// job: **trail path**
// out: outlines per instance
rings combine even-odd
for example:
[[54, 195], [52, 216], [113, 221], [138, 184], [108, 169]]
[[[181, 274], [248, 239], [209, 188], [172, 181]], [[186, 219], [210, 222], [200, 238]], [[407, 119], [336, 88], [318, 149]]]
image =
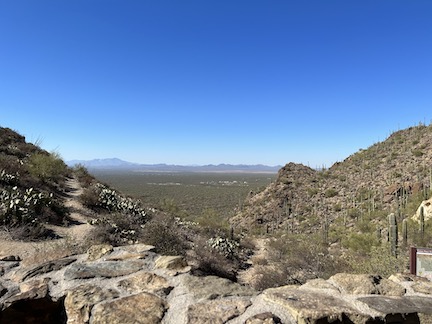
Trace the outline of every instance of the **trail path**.
[[66, 182], [68, 193], [66, 198], [64, 204], [71, 212], [69, 216], [71, 223], [72, 224], [66, 227], [62, 226], [48, 225], [47, 228], [51, 229], [58, 235], [64, 238], [70, 239], [76, 241], [80, 241], [84, 238], [91, 228], [91, 226], [87, 222], [89, 215], [89, 211], [83, 205], [79, 200], [79, 196], [83, 193], [83, 189], [79, 183], [75, 178], [66, 180]]
[[254, 241], [255, 247], [255, 251], [254, 255], [250, 259], [251, 267], [243, 271], [238, 274], [238, 280], [240, 283], [252, 285], [253, 286], [255, 281], [258, 279], [257, 269], [255, 267], [260, 260], [267, 260], [268, 252], [266, 247], [268, 243], [268, 239], [256, 238]]
[[22, 259], [24, 264], [38, 263], [75, 253], [76, 246], [83, 241], [92, 227], [86, 222], [90, 215], [90, 211], [83, 206], [78, 197], [82, 194], [83, 190], [77, 179], [73, 178], [66, 181], [67, 190], [66, 197], [63, 204], [70, 210], [69, 221], [69, 226], [46, 225], [47, 228], [52, 230], [57, 235], [62, 238], [57, 239], [37, 242], [31, 242], [15, 241], [8, 237], [7, 233], [2, 233], [0, 240], [0, 257], [11, 255], [18, 256]]

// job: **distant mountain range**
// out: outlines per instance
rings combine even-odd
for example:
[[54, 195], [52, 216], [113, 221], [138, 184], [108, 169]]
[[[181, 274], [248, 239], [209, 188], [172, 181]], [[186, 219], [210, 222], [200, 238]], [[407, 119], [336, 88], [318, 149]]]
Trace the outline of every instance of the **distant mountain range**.
[[72, 166], [80, 164], [91, 170], [128, 170], [148, 172], [154, 171], [158, 172], [244, 172], [259, 173], [257, 172], [266, 173], [277, 173], [282, 166], [270, 166], [258, 164], [259, 165], [246, 165], [242, 164], [236, 165], [229, 164], [207, 165], [195, 165], [191, 166], [163, 164], [142, 164], [134, 163], [115, 158], [109, 158], [108, 159], [76, 160], [67, 161], [66, 164]]

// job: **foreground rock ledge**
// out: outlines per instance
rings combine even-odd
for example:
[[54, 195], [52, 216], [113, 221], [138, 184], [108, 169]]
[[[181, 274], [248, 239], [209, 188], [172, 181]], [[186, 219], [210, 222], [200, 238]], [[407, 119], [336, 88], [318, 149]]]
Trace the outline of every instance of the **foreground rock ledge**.
[[1, 258], [3, 272], [0, 278], [0, 323], [120, 323], [124, 324], [133, 323], [257, 323], [432, 323], [432, 282], [415, 276], [399, 274], [386, 278], [374, 275], [338, 274], [327, 280], [319, 279], [313, 280], [302, 286], [286, 286], [258, 292], [248, 287], [214, 276], [201, 277], [193, 276], [188, 265], [180, 256], [160, 256], [152, 251], [153, 247], [140, 244], [115, 248], [107, 245], [92, 247], [87, 254], [56, 260], [26, 268], [21, 265], [18, 256]]

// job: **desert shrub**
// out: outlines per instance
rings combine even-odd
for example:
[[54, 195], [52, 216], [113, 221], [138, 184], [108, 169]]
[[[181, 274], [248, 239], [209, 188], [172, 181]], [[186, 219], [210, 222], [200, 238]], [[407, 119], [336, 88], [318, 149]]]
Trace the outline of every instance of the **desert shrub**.
[[40, 179], [44, 182], [51, 181], [58, 181], [65, 177], [68, 173], [68, 168], [58, 154], [53, 153], [53, 154], [36, 153], [30, 156], [28, 167], [30, 174]]
[[157, 207], [160, 210], [175, 217], [179, 217], [183, 218], [187, 216], [187, 212], [180, 207], [173, 198], [164, 198], [162, 199], [161, 199]]
[[159, 215], [148, 222], [142, 227], [142, 231], [140, 239], [143, 243], [149, 244], [154, 246], [157, 253], [168, 255], [185, 255], [190, 245], [187, 230], [177, 223], [176, 219], [172, 217]]
[[74, 165], [73, 171], [75, 175], [80, 183], [82, 187], [87, 188], [91, 183], [95, 181], [95, 179], [88, 171], [85, 167], [84, 165], [79, 164], [75, 166]]
[[94, 209], [98, 208], [99, 200], [99, 195], [100, 189], [96, 186], [92, 185], [91, 187], [85, 188], [79, 198], [83, 205], [84, 205], [89, 208]]
[[4, 170], [6, 174], [7, 173], [10, 174], [17, 175], [17, 173], [22, 173], [23, 167], [19, 159], [14, 156], [7, 155], [3, 153], [0, 153], [0, 170]]
[[316, 195], [319, 191], [317, 188], [308, 188], [307, 190], [309, 197], [312, 197]]
[[53, 239], [58, 238], [52, 230], [48, 229], [40, 223], [35, 222], [28, 224], [21, 224], [20, 226], [8, 227], [8, 231], [12, 240], [24, 241], [29, 242], [34, 242], [49, 239]]
[[420, 157], [423, 156], [424, 153], [420, 150], [414, 149], [416, 150], [412, 150], [412, 154], [416, 157]]
[[377, 238], [374, 232], [370, 232], [368, 233], [351, 233], [342, 239], [342, 245], [347, 248], [353, 251], [358, 253], [365, 254], [370, 253], [372, 247], [379, 245]]
[[225, 256], [214, 249], [208, 246], [205, 241], [199, 241], [196, 245], [194, 251], [194, 255], [192, 263], [197, 264], [193, 271], [194, 275], [214, 275], [219, 277], [226, 278], [233, 281], [237, 281], [237, 275], [238, 271], [242, 268], [240, 260], [236, 258], [231, 257], [231, 258]]
[[200, 224], [200, 229], [204, 235], [211, 236], [219, 236], [217, 235], [227, 236], [230, 228], [229, 225], [228, 220], [220, 215], [215, 210], [211, 208], [207, 208], [202, 212], [200, 216], [195, 219]]
[[327, 247], [321, 243], [322, 241], [320, 235], [311, 235], [298, 234], [294, 235], [285, 235], [279, 238], [271, 240], [267, 246], [267, 265], [258, 265], [256, 269], [257, 277], [252, 284], [255, 288], [260, 290], [290, 284], [304, 284], [308, 279], [319, 278], [327, 278], [345, 268], [345, 263], [332, 257], [328, 252]]
[[106, 243], [115, 246], [137, 243], [141, 235], [142, 230], [141, 226], [132, 215], [127, 215], [116, 213], [111, 214], [107, 214], [99, 218], [90, 220], [89, 222], [93, 227], [88, 237], [89, 245]]
[[325, 191], [325, 197], [329, 198], [337, 196], [338, 194], [337, 190], [336, 190], [332, 188], [331, 188]]
[[347, 257], [347, 261], [352, 272], [356, 273], [377, 274], [381, 275], [383, 277], [388, 277], [392, 274], [404, 272], [408, 263], [408, 259], [405, 255], [401, 255], [396, 258], [390, 252], [390, 248], [389, 244], [385, 244], [371, 247], [370, 252], [366, 255], [351, 254]]

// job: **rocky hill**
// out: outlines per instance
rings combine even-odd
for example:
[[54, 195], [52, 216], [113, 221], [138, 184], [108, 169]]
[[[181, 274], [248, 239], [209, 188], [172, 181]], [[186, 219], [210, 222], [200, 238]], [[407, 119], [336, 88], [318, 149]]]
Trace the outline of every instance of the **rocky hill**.
[[49, 153], [35, 145], [25, 141], [25, 137], [7, 128], [0, 128], [0, 224], [4, 227], [17, 239], [30, 240], [49, 237], [54, 234], [41, 224], [47, 223], [58, 225], [68, 221], [68, 213], [64, 205], [64, 195], [67, 190], [66, 180], [71, 174], [71, 170], [65, 164], [58, 155]]
[[432, 177], [432, 126], [420, 125], [393, 133], [389, 138], [366, 149], [359, 151], [328, 169], [318, 171], [302, 165], [290, 163], [280, 169], [276, 180], [261, 192], [250, 194], [243, 207], [231, 221], [234, 226], [251, 231], [262, 231], [283, 230], [293, 233], [313, 233], [323, 230], [328, 232], [335, 226], [343, 223], [343, 227], [358, 229], [355, 224], [368, 222], [377, 226], [386, 227], [386, 216], [391, 212], [397, 213], [400, 221], [405, 217], [413, 215], [420, 202], [430, 196]]

